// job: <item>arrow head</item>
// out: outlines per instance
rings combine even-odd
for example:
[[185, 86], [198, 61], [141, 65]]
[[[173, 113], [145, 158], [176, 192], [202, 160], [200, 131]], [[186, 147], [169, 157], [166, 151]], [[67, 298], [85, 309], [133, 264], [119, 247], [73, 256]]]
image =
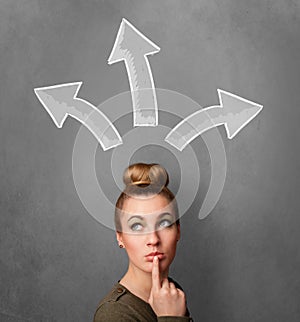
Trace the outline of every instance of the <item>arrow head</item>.
[[120, 61], [125, 59], [128, 54], [134, 53], [135, 57], [138, 54], [147, 55], [154, 54], [160, 51], [160, 48], [149, 39], [146, 37], [131, 24], [130, 22], [123, 18], [112, 50], [110, 55], [108, 59], [108, 64], [112, 64]]
[[263, 106], [233, 94], [220, 89], [218, 89], [218, 93], [220, 102], [220, 106], [223, 107], [223, 111], [225, 115], [225, 126], [228, 138], [231, 139], [244, 127], [262, 110]]
[[37, 88], [34, 89], [36, 95], [41, 103], [47, 111], [51, 117], [58, 128], [62, 127], [69, 113], [69, 107], [68, 102], [75, 98], [83, 82], [74, 82], [76, 83], [61, 84], [47, 87]]

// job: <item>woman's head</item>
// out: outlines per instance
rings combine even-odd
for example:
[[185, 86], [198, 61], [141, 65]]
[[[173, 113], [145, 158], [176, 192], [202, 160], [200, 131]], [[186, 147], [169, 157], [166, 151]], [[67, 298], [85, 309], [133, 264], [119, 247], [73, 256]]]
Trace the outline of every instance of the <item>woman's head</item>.
[[121, 222], [122, 216], [124, 213], [124, 206], [129, 199], [151, 199], [155, 196], [158, 195], [166, 199], [166, 200], [171, 207], [176, 220], [176, 224], [179, 225], [179, 218], [177, 202], [173, 193], [168, 189], [169, 179], [168, 173], [161, 165], [153, 163], [149, 164], [143, 163], [137, 163], [129, 166], [125, 171], [123, 177], [123, 181], [125, 185], [125, 188], [117, 200], [115, 210], [115, 226], [117, 231], [121, 231], [123, 230]]
[[167, 188], [168, 182], [168, 175], [165, 169], [157, 164], [147, 164], [140, 163], [132, 165], [124, 171], [124, 182], [126, 186], [119, 198], [116, 205], [115, 220], [118, 241], [120, 245], [126, 249], [130, 262], [131, 269], [140, 270], [147, 272], [151, 272], [153, 258], [155, 254], [159, 256], [161, 270], [167, 272], [170, 265], [174, 258], [176, 251], [176, 244], [180, 237], [180, 227], [177, 204], [173, 193]]

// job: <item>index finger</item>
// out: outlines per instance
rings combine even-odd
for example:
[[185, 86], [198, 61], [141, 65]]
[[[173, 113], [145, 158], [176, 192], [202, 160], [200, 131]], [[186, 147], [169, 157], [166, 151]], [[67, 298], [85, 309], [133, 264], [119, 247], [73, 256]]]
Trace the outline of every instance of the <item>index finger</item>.
[[157, 290], [159, 290], [161, 287], [160, 279], [159, 264], [159, 260], [157, 256], [154, 256], [153, 260], [152, 273], [152, 289]]

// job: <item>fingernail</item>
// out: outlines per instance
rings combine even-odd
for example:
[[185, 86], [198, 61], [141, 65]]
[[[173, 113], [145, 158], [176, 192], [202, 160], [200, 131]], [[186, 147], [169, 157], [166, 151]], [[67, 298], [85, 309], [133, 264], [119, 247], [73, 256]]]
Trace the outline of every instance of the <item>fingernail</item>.
[[154, 261], [157, 261], [158, 259], [158, 257], [156, 256], [154, 256]]

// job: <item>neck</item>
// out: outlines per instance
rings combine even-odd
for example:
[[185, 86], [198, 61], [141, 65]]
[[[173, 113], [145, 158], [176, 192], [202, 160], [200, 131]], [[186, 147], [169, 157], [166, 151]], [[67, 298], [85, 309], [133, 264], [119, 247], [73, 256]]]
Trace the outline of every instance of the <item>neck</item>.
[[[148, 302], [148, 298], [149, 299], [152, 286], [152, 273], [143, 271], [137, 268], [133, 265], [130, 262], [129, 265], [128, 269], [126, 273], [120, 281], [120, 285], [121, 284], [127, 288], [130, 292], [144, 300], [144, 301]], [[161, 273], [161, 280], [168, 277], [168, 270]]]

